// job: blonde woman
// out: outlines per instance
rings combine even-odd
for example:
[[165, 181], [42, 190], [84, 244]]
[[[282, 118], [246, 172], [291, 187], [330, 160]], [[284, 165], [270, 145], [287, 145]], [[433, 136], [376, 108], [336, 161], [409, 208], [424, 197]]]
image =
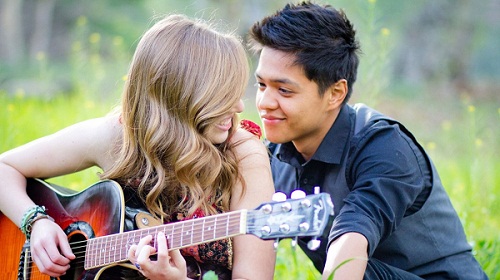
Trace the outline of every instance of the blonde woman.
[[[53, 134], [6, 152], [0, 156], [0, 210], [19, 227], [26, 228], [22, 223], [36, 206], [26, 193], [26, 178], [49, 178], [97, 166], [102, 169], [101, 179], [112, 179], [135, 192], [149, 212], [162, 219], [164, 223], [240, 209], [251, 209], [270, 199], [274, 191], [266, 149], [257, 136], [239, 127], [237, 116], [243, 109], [242, 98], [248, 77], [248, 67], [246, 54], [239, 40], [232, 35], [215, 31], [209, 24], [180, 15], [171, 15], [159, 21], [144, 34], [134, 54], [122, 98], [121, 108], [107, 116], [78, 123]], [[151, 236], [144, 237], [128, 251], [129, 260], [137, 266], [139, 276], [151, 279], [185, 279], [192, 276], [187, 274], [186, 262], [182, 255], [195, 261], [202, 271], [212, 270], [218, 274], [220, 279], [273, 279], [275, 256], [272, 243], [247, 235], [216, 241], [220, 251], [204, 255], [202, 248], [168, 251], [165, 236], [159, 233], [157, 250], [150, 246]], [[60, 276], [66, 272], [75, 256], [62, 229], [50, 219], [35, 219], [30, 226], [32, 256], [41, 272], [51, 276]], [[223, 257], [214, 260], [209, 257], [215, 254]], [[123, 277], [120, 271], [116, 277]]]

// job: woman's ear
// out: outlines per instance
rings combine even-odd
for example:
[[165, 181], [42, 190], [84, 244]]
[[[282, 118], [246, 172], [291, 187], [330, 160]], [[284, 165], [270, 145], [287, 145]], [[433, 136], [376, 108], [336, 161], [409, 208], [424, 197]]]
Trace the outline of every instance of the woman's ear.
[[330, 87], [327, 91], [328, 96], [329, 100], [329, 105], [330, 105], [332, 109], [337, 108], [341, 106], [346, 96], [348, 91], [348, 87], [347, 82], [345, 79], [341, 79], [332, 85]]

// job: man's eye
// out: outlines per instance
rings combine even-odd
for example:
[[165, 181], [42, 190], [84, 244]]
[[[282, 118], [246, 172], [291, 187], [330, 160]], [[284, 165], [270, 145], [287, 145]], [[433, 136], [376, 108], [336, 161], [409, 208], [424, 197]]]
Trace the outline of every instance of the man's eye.
[[262, 83], [258, 82], [254, 84], [254, 86], [260, 89], [265, 88], [265, 85]]
[[283, 88], [279, 88], [279, 91], [282, 93], [286, 94], [291, 93], [291, 91]]

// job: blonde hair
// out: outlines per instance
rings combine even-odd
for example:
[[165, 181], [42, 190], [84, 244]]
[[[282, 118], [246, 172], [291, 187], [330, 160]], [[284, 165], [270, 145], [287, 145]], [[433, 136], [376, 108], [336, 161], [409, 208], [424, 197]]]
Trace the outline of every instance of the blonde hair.
[[159, 21], [144, 34], [138, 45], [132, 60], [123, 94], [121, 115], [123, 126], [123, 141], [120, 154], [114, 166], [103, 174], [103, 178], [134, 180], [139, 181], [138, 192], [145, 202], [149, 211], [158, 216], [168, 215], [179, 209], [187, 209], [191, 213], [200, 208], [210, 214], [215, 212], [212, 205], [217, 204], [228, 210], [232, 186], [241, 179], [238, 172], [237, 161], [233, 152], [234, 147], [227, 142], [237, 127], [237, 119], [233, 117], [233, 125], [225, 142], [216, 146], [204, 136], [205, 130], [229, 112], [242, 97], [248, 81], [249, 72], [247, 57], [242, 44], [235, 36], [215, 31], [209, 23], [190, 19], [181, 15], [171, 15]]

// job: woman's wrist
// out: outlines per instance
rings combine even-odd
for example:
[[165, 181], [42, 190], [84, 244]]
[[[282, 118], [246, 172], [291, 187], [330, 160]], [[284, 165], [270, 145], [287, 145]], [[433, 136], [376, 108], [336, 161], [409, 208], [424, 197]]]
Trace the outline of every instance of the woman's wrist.
[[48, 219], [52, 221], [54, 221], [54, 219], [48, 215], [45, 211], [45, 207], [36, 205], [26, 210], [26, 211], [22, 218], [21, 223], [20, 229], [25, 235], [28, 240], [30, 239], [33, 225], [36, 221], [43, 219]]

